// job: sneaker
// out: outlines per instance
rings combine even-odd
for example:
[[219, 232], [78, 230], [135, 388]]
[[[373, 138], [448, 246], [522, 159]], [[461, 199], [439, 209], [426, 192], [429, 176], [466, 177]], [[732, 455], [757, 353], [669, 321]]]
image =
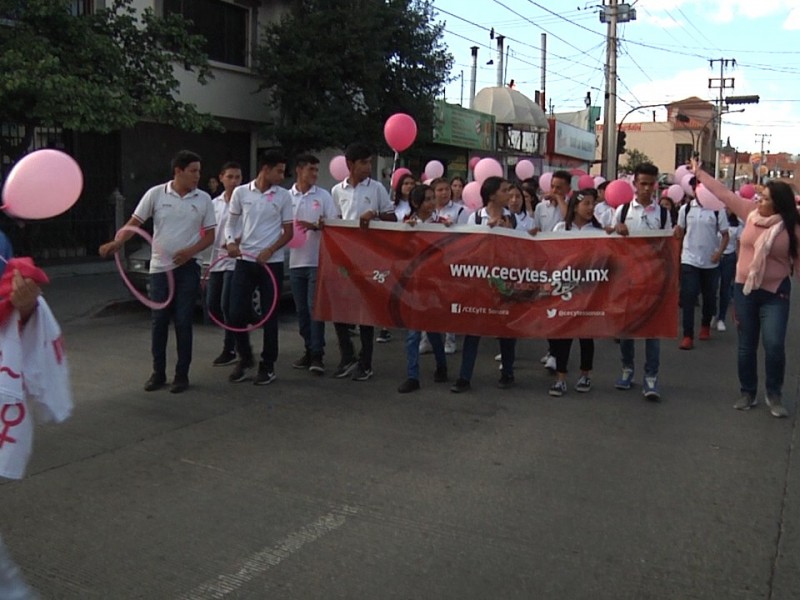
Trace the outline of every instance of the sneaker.
[[710, 326], [708, 325], [703, 325], [700, 330], [699, 337], [698, 335], [699, 340], [704, 341], [708, 341], [710, 338]]
[[229, 376], [229, 382], [235, 383], [242, 382], [248, 379], [250, 376], [253, 366], [252, 362], [247, 362], [240, 360], [240, 361]]
[[360, 329], [359, 325], [355, 325], [348, 327], [348, 332], [350, 336], [358, 336], [360, 333]]
[[434, 383], [443, 383], [448, 381], [448, 373], [446, 367], [437, 367], [434, 373]]
[[402, 383], [398, 388], [398, 393], [404, 394], [419, 390], [420, 386], [419, 380], [411, 378], [409, 378]]
[[559, 397], [563, 396], [567, 391], [567, 386], [566, 381], [558, 380], [551, 385], [550, 389], [549, 387], [548, 393], [550, 396]]
[[304, 354], [292, 363], [292, 368], [300, 370], [305, 370], [310, 368], [311, 362], [311, 355], [309, 351], [306, 351]]
[[358, 362], [355, 358], [350, 360], [341, 362], [337, 368], [333, 375], [334, 378], [339, 378], [341, 379], [349, 377], [358, 365]]
[[276, 380], [276, 376], [274, 372], [274, 368], [268, 368], [265, 363], [261, 362], [259, 365], [257, 373], [253, 381], [254, 385], [268, 385]]
[[547, 360], [544, 365], [545, 369], [555, 373], [557, 364], [554, 356], [549, 356]]
[[372, 369], [363, 368], [359, 363], [356, 368], [352, 377], [352, 381], [366, 381], [372, 378], [373, 374]]
[[499, 352], [494, 358], [495, 361], [500, 362], [502, 357], [502, 356]]
[[166, 375], [162, 373], [155, 373], [154, 371], [144, 385], [144, 390], [148, 392], [158, 390], [166, 384]]
[[450, 390], [453, 393], [461, 393], [469, 391], [471, 388], [470, 382], [466, 379], [458, 378], [451, 387]]
[[238, 360], [235, 352], [230, 352], [223, 350], [221, 354], [216, 358], [212, 361], [212, 366], [216, 367], [227, 366], [233, 364]]
[[622, 371], [620, 378], [615, 382], [615, 388], [621, 390], [627, 390], [631, 389], [634, 375], [634, 369], [625, 367]]
[[457, 352], [457, 348], [456, 343], [454, 340], [447, 340], [449, 341], [445, 341], [444, 348], [445, 355], [446, 354], [454, 354]]
[[718, 320], [716, 325], [717, 331], [722, 332], [726, 332], [727, 328], [724, 321], [720, 320]]
[[645, 376], [643, 382], [643, 387], [642, 389], [644, 397], [648, 400], [656, 402], [660, 400], [660, 394], [658, 390], [658, 381], [657, 377], [653, 376]]
[[710, 327], [712, 327], [713, 328], [716, 324], [718, 319], [716, 318], [718, 317], [712, 317], [710, 323]]
[[319, 375], [324, 375], [325, 369], [323, 361], [321, 356], [313, 356], [310, 361], [308, 369], [310, 372]]
[[189, 381], [187, 375], [178, 375], [176, 374], [174, 378], [171, 386], [169, 391], [174, 394], [181, 393], [187, 390], [189, 386]]
[[768, 395], [766, 395], [766, 403], [770, 410], [770, 414], [774, 417], [779, 418], [783, 418], [788, 417], [788, 412], [786, 408], [782, 405], [782, 398], [779, 396], [773, 396], [772, 398]]
[[497, 387], [501, 389], [507, 389], [513, 387], [515, 383], [514, 377], [506, 374], [501, 374], [500, 378], [498, 382]]
[[746, 393], [742, 393], [739, 399], [734, 403], [733, 407], [738, 410], [746, 411], [757, 406], [758, 402], [757, 398], [753, 395]]
[[[548, 352], [541, 358], [540, 359], [540, 363], [544, 365], [547, 364], [548, 360], [551, 358], [551, 354]], [[500, 358], [496, 358], [496, 360], [500, 360]], [[499, 354], [498, 357], [500, 356]]]
[[376, 343], [387, 343], [392, 340], [392, 336], [388, 329], [381, 329], [376, 339]]
[[419, 346], [419, 354], [427, 354], [432, 353], [433, 349], [426, 335], [423, 334]]
[[693, 338], [690, 336], [684, 336], [680, 344], [679, 345], [679, 349], [684, 350], [692, 350], [694, 346], [693, 345]]
[[591, 391], [591, 381], [590, 376], [582, 375], [579, 379], [575, 385], [575, 389], [577, 392], [586, 393]]

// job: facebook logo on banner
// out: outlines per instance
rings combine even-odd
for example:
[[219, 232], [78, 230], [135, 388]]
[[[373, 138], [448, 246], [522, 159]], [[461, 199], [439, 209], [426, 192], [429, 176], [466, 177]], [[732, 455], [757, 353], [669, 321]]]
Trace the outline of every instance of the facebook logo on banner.
[[462, 312], [462, 307], [460, 303], [451, 303], [451, 313], [456, 314], [458, 314]]

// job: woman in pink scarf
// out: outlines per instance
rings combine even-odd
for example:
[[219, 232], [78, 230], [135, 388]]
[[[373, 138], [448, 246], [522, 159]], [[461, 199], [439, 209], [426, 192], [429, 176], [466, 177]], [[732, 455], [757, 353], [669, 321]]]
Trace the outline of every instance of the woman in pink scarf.
[[766, 184], [757, 203], [739, 197], [707, 173], [695, 168], [698, 182], [705, 186], [745, 223], [740, 240], [740, 251], [737, 263], [734, 290], [734, 303], [738, 334], [738, 372], [741, 396], [733, 406], [739, 410], [748, 410], [757, 405], [757, 356], [759, 336], [762, 336], [765, 355], [766, 402], [773, 417], [786, 417], [788, 413], [782, 403], [782, 391], [785, 369], [785, 336], [790, 307], [791, 275], [794, 261], [798, 258], [798, 240], [800, 228], [793, 190], [785, 183], [772, 181]]

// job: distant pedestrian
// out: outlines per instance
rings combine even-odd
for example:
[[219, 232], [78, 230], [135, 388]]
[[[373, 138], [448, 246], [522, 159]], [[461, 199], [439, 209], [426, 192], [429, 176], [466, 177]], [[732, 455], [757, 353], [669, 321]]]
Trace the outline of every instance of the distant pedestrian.
[[733, 287], [736, 271], [739, 240], [741, 234], [742, 226], [738, 218], [734, 213], [727, 209], [729, 239], [719, 264], [719, 289], [718, 296], [719, 306], [716, 326], [718, 331], [723, 332], [727, 330], [726, 322], [727, 312], [733, 293]]

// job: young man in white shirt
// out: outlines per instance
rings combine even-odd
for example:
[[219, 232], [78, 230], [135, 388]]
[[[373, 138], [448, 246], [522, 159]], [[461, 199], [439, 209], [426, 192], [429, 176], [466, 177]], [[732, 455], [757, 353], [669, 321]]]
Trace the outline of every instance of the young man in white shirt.
[[[362, 143], [352, 143], [345, 151], [345, 157], [349, 172], [348, 177], [332, 188], [331, 195], [342, 219], [360, 222], [361, 227], [368, 227], [371, 220], [396, 221], [393, 204], [385, 187], [378, 181], [371, 178], [374, 152], [369, 145]], [[334, 323], [341, 356], [340, 363], [334, 374], [335, 378], [345, 378], [352, 375], [354, 381], [366, 381], [373, 376], [372, 363], [374, 326], [360, 324], [359, 331], [361, 342], [361, 350], [357, 360], [348, 329], [348, 324]]]
[[680, 301], [682, 312], [683, 338], [678, 348], [690, 351], [694, 346], [695, 303], [702, 292], [702, 306], [701, 327], [699, 337], [701, 341], [710, 339], [710, 330], [711, 320], [716, 311], [716, 285], [719, 272], [718, 265], [729, 240], [728, 221], [725, 211], [715, 211], [704, 208], [699, 200], [695, 198], [680, 208], [675, 234], [678, 239], [682, 239], [680, 294]]
[[[283, 276], [284, 246], [293, 236], [292, 200], [288, 191], [279, 186], [285, 176], [286, 160], [280, 151], [270, 149], [260, 157], [256, 179], [235, 189], [232, 196], [225, 234], [229, 256], [237, 258], [231, 283], [232, 306], [231, 311], [231, 325], [236, 328], [246, 328], [252, 314], [252, 297], [258, 287], [263, 311], [267, 310], [275, 296], [280, 298]], [[253, 380], [255, 385], [267, 385], [275, 380], [274, 365], [278, 356], [278, 310], [272, 313], [263, 326], [263, 339], [261, 357], [257, 373]], [[248, 332], [236, 332], [235, 337], [240, 360], [229, 377], [230, 382], [244, 382], [255, 365]], [[273, 278], [278, 288], [273, 286]]]
[[325, 190], [316, 185], [319, 172], [319, 158], [310, 154], [301, 154], [295, 160], [296, 182], [290, 190], [293, 206], [294, 218], [301, 227], [305, 229], [306, 241], [302, 246], [291, 249], [289, 271], [290, 283], [298, 317], [299, 332], [304, 341], [305, 353], [292, 364], [293, 368], [306, 369], [317, 375], [324, 375], [323, 357], [325, 342], [324, 335], [325, 323], [312, 318], [316, 285], [321, 237], [321, 230], [326, 219], [336, 218], [338, 214], [331, 195]]
[[[630, 203], [619, 206], [616, 210], [614, 220], [616, 233], [626, 236], [632, 233], [661, 229], [672, 230], [671, 216], [667, 210], [654, 201], [654, 192], [657, 188], [658, 168], [649, 162], [637, 166], [634, 173], [634, 185], [636, 189], [636, 196]], [[660, 398], [660, 392], [658, 386], [658, 374], [660, 363], [660, 339], [645, 339], [645, 348], [646, 356], [643, 383], [643, 393], [646, 399], [657, 402]], [[631, 388], [634, 375], [635, 348], [633, 339], [620, 339], [620, 346], [622, 365], [622, 374], [615, 384], [616, 389], [627, 390]]]
[[551, 191], [545, 194], [543, 200], [535, 206], [533, 219], [534, 225], [532, 233], [545, 232], [552, 232], [556, 224], [563, 221], [566, 215], [568, 199], [571, 193], [571, 176], [569, 172], [560, 170], [553, 173], [551, 181]]
[[[168, 296], [168, 271], [172, 271], [174, 278], [174, 296], [168, 307], [153, 311], [152, 324], [152, 339], [153, 373], [144, 386], [145, 391], [156, 391], [166, 383], [166, 351], [170, 321], [174, 319], [177, 347], [177, 360], [171, 393], [184, 392], [189, 386], [188, 374], [192, 356], [193, 331], [192, 320], [197, 296], [199, 292], [201, 253], [213, 243], [216, 221], [210, 195], [198, 189], [201, 169], [201, 159], [197, 154], [183, 149], [172, 159], [173, 180], [154, 187], [144, 194], [127, 225], [138, 227], [153, 217], [153, 242], [150, 266], [150, 298], [156, 302], [164, 302]], [[135, 233], [124, 230], [116, 239], [101, 246], [98, 253], [105, 258], [118, 251]]]

